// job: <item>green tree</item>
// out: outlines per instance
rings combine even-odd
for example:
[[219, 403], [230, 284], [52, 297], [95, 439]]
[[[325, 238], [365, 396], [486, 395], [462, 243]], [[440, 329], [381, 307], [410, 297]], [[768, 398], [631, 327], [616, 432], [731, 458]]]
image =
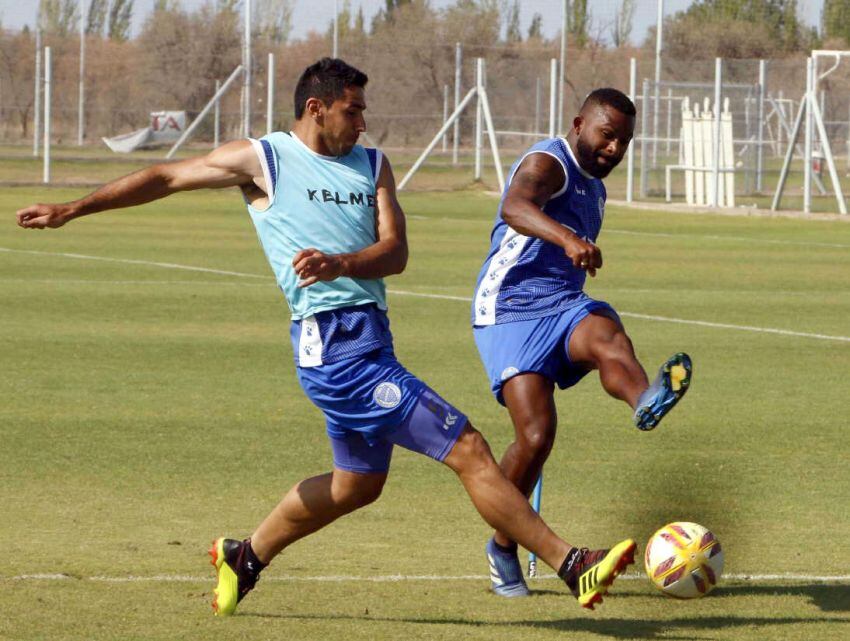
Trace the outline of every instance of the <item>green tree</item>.
[[[210, 4], [190, 13], [173, 3], [162, 2], [147, 16], [140, 33], [133, 43], [142, 62], [135, 85], [144, 88], [147, 102], [156, 106], [176, 105], [189, 110], [201, 109], [210, 96], [215, 81], [226, 78], [240, 61], [243, 26], [240, 14], [233, 10], [217, 8]], [[198, 47], [196, 43], [204, 43], [204, 47]]]
[[631, 35], [635, 5], [634, 0], [622, 0], [620, 8], [615, 12], [615, 19], [611, 29], [612, 44], [618, 48], [627, 44]]
[[105, 27], [108, 4], [108, 0], [91, 0], [88, 11], [85, 30], [86, 34], [94, 36], [103, 36]]
[[374, 22], [381, 20], [387, 22], [391, 22], [393, 19], [395, 11], [405, 5], [410, 4], [412, 0], [385, 0], [385, 6], [375, 17]]
[[587, 44], [589, 40], [589, 36], [590, 20], [588, 12], [588, 4], [587, 0], [570, 0], [568, 12], [568, 33], [577, 47], [584, 48]]
[[501, 18], [498, 0], [456, 0], [455, 4], [448, 7], [442, 12], [442, 27], [445, 34], [444, 41], [449, 42], [461, 42], [470, 47], [491, 45], [499, 39], [500, 33]]
[[360, 35], [365, 35], [365, 18], [363, 9], [362, 5], [360, 5], [355, 19], [354, 32]]
[[823, 36], [830, 39], [834, 38], [844, 40], [844, 46], [850, 46], [850, 0], [825, 0], [822, 12], [822, 28]]
[[114, 41], [123, 42], [129, 39], [133, 7], [134, 0], [112, 0], [108, 15], [109, 19], [107, 32], [108, 38]]
[[180, 4], [179, 0], [154, 0], [153, 11], [158, 12], [176, 12], [180, 11]]
[[510, 43], [522, 42], [522, 36], [520, 24], [520, 9], [518, 0], [514, 0], [508, 11], [506, 22], [506, 41]]
[[242, 0], [216, 0], [215, 5], [215, 9], [217, 13], [223, 13], [237, 14], [241, 12], [242, 4]]
[[[687, 9], [665, 20], [665, 50], [670, 57], [682, 60], [704, 57], [718, 56], [727, 58], [770, 57], [801, 50], [811, 45], [811, 34], [802, 25], [797, 14], [797, 0], [697, 0]], [[653, 28], [647, 40], [647, 46], [654, 42], [655, 36]]]
[[529, 27], [528, 34], [528, 40], [534, 40], [538, 41], [542, 39], [542, 15], [539, 13], [534, 13]]
[[290, 0], [257, 0], [257, 28], [258, 34], [274, 44], [286, 43], [291, 33], [293, 4]]
[[77, 12], [77, 3], [73, 0], [40, 0], [38, 12], [38, 18], [39, 24], [44, 32], [62, 36], [66, 35], [77, 30], [79, 22], [79, 15]]

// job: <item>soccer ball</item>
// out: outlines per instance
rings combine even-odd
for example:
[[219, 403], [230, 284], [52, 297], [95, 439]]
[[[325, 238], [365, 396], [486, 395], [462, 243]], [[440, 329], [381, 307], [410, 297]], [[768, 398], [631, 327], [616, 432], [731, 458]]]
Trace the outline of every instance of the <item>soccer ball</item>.
[[720, 543], [710, 531], [699, 524], [687, 522], [675, 522], [664, 526], [651, 537], [645, 550], [645, 569], [652, 583], [665, 594], [672, 597], [686, 599], [700, 597], [710, 592], [716, 585], [721, 575], [723, 567], [723, 554]]

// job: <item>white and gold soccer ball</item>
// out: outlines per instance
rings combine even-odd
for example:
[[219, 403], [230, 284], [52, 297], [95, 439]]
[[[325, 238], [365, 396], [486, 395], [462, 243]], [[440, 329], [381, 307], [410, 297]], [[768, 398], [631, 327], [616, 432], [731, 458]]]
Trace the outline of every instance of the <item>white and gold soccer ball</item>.
[[675, 522], [664, 526], [651, 537], [645, 550], [645, 569], [652, 583], [668, 596], [685, 599], [696, 598], [709, 593], [716, 585], [722, 573], [724, 557], [720, 543], [708, 529], [698, 524], [689, 522]]

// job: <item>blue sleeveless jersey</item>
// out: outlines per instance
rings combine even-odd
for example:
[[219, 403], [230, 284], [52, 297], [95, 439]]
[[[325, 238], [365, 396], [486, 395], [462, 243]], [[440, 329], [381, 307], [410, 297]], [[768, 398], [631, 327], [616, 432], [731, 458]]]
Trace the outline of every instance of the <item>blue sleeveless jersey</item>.
[[310, 149], [293, 134], [275, 132], [251, 142], [260, 160], [268, 192], [269, 206], [261, 211], [248, 204], [248, 210], [267, 258], [291, 311], [293, 322], [291, 334], [296, 364], [303, 367], [313, 367], [334, 362], [393, 345], [386, 315], [386, 295], [383, 280], [342, 277], [331, 281], [321, 281], [305, 288], [298, 288], [298, 278], [292, 265], [293, 256], [301, 249], [314, 248], [329, 254], [356, 252], [376, 242], [376, 183], [382, 160], [381, 152], [356, 145], [348, 155], [337, 157], [322, 156]]
[[475, 327], [544, 317], [568, 309], [581, 294], [586, 277], [586, 271], [575, 268], [560, 246], [519, 233], [506, 224], [502, 217], [504, 199], [517, 168], [530, 153], [544, 153], [554, 157], [563, 166], [566, 178], [563, 188], [551, 197], [543, 208], [543, 212], [584, 239], [595, 243], [602, 224], [606, 194], [602, 181], [591, 176], [579, 166], [566, 140], [562, 138], [551, 138], [536, 143], [513, 165], [500, 203], [491, 237], [490, 251], [478, 276], [472, 310], [472, 322]]

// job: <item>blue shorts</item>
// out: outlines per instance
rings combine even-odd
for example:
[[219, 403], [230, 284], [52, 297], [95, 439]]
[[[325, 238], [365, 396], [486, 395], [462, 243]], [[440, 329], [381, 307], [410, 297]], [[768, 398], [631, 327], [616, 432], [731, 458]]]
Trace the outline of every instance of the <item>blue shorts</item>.
[[600, 313], [619, 321], [619, 317], [611, 306], [604, 302], [582, 295], [572, 307], [549, 316], [529, 320], [474, 327], [474, 338], [491, 385], [491, 390], [500, 404], [505, 404], [501, 389], [505, 382], [518, 374], [531, 372], [540, 374], [553, 381], [562, 389], [575, 385], [588, 373], [587, 369], [572, 362], [569, 356], [569, 339], [579, 323], [591, 313]]
[[393, 445], [397, 444], [440, 461], [448, 455], [467, 422], [466, 417], [403, 367], [396, 359], [391, 348], [385, 348], [331, 364], [307, 368], [297, 367], [297, 376], [308, 398], [325, 414], [328, 434], [331, 440], [335, 468], [361, 473], [388, 471]]

